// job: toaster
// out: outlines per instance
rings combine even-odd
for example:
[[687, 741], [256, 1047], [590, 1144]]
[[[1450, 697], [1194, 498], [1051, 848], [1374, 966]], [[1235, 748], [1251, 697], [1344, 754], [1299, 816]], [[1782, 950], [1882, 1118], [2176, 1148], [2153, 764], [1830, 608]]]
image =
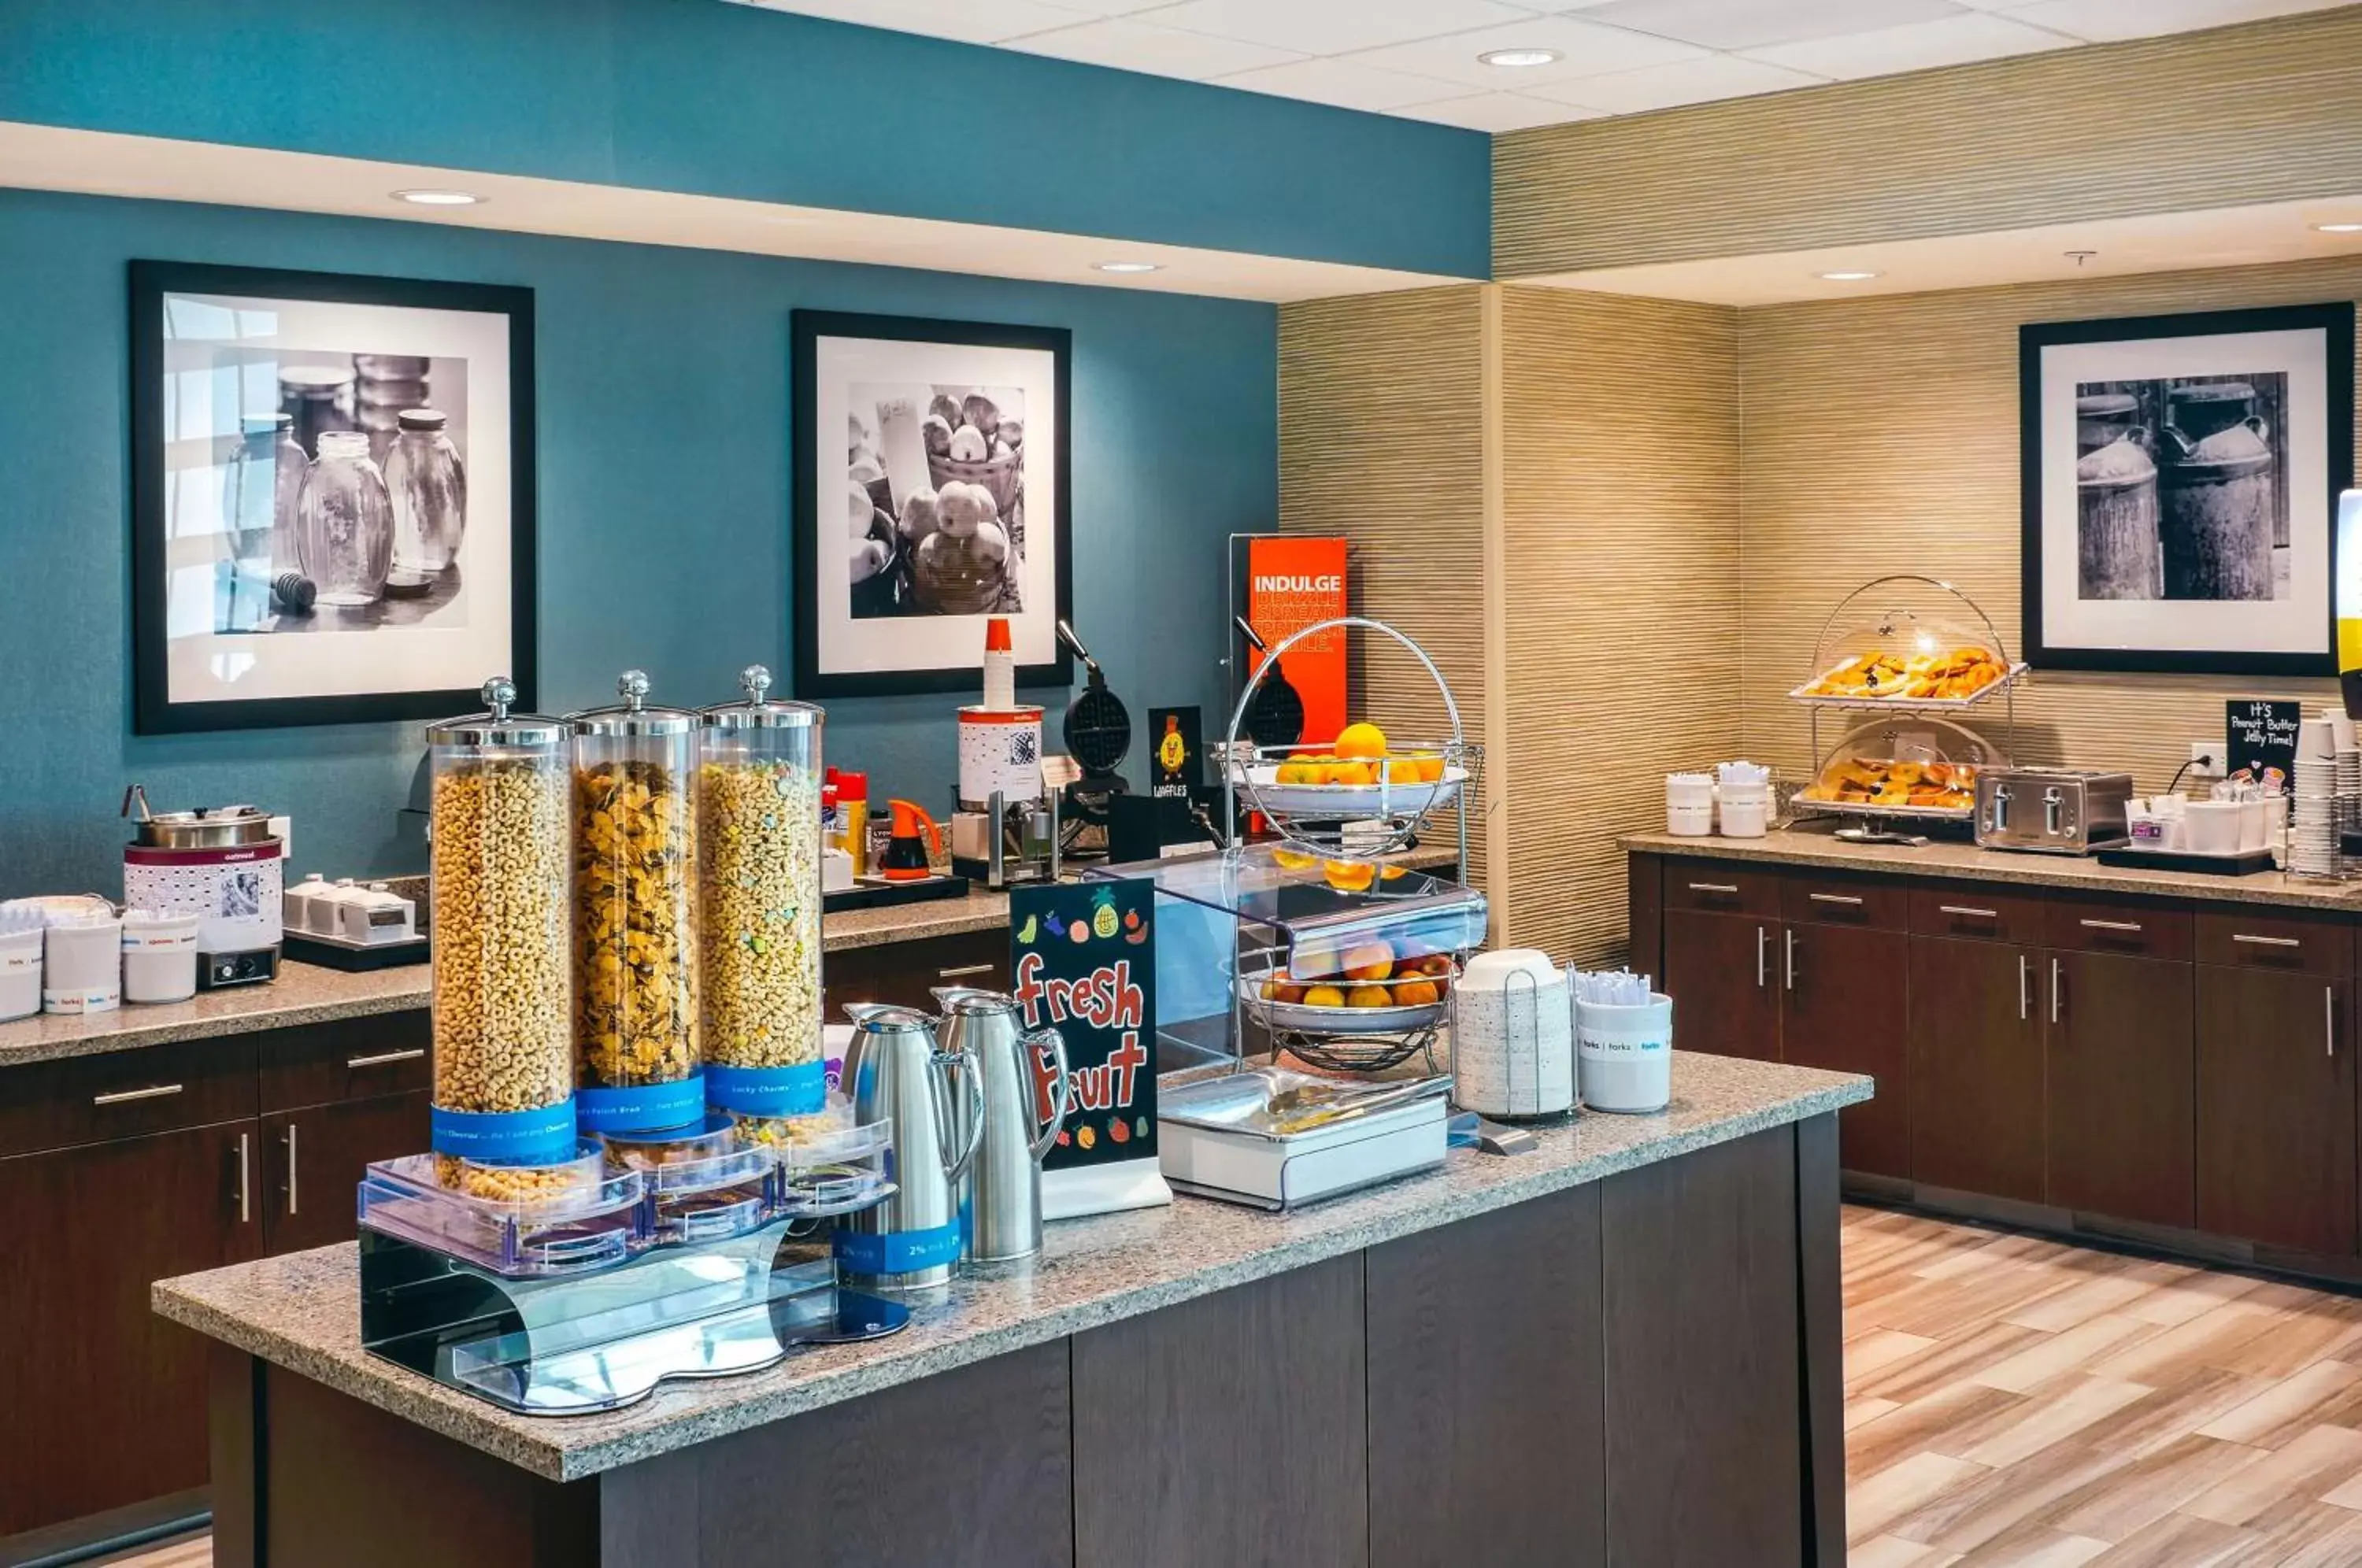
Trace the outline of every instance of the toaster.
[[2079, 855], [2128, 844], [2127, 807], [2134, 789], [2128, 773], [2027, 767], [1989, 767], [1980, 771], [1976, 781], [1975, 840], [1981, 848]]

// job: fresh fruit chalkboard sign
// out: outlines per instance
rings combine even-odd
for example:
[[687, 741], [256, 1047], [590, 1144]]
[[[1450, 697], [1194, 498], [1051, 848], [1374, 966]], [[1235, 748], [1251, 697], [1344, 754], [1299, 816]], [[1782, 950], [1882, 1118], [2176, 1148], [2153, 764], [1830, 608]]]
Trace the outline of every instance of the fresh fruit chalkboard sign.
[[[1013, 988], [1029, 1030], [1054, 1026], [1065, 1039], [1074, 1082], [1074, 1105], [1045, 1160], [1045, 1202], [1059, 1185], [1058, 1174], [1143, 1160], [1155, 1170], [1153, 886], [1144, 878], [1012, 889], [1010, 895]], [[1046, 1057], [1034, 1065], [1038, 1113], [1046, 1118], [1052, 1110], [1055, 1070]], [[1140, 1198], [1062, 1209], [1069, 1213], [1136, 1206]]]

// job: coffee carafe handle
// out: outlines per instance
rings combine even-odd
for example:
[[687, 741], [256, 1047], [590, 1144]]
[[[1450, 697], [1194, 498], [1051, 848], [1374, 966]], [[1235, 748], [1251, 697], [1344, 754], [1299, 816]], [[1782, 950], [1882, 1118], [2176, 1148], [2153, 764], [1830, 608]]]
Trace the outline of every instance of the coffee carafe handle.
[[1037, 1163], [1043, 1159], [1055, 1140], [1073, 1106], [1074, 1088], [1067, 1050], [1061, 1032], [1054, 1028], [1044, 1028], [1021, 1037], [1021, 1046], [1030, 1054], [1046, 1047], [1054, 1055], [1057, 1075], [1056, 1107], [1046, 1125], [1043, 1127], [1030, 1148], [1031, 1158]]
[[[946, 1181], [956, 1187], [966, 1174], [981, 1143], [985, 1113], [979, 1058], [972, 1046], [964, 1045], [955, 1051], [939, 1051], [933, 1058], [930, 1084], [938, 1126], [948, 1132], [965, 1126], [966, 1133], [955, 1156], [946, 1137], [943, 1168]], [[954, 1121], [947, 1078], [955, 1066], [969, 1099], [966, 1118]]]

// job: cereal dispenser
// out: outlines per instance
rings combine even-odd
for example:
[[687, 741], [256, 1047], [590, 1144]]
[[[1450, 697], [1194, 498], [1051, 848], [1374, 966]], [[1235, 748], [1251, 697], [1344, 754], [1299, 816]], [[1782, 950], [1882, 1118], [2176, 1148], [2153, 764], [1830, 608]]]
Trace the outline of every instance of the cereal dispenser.
[[701, 954], [707, 1098], [718, 1108], [756, 1118], [803, 1115], [821, 1110], [826, 1088], [822, 1044], [821, 816], [822, 709], [767, 699], [770, 672], [757, 664], [741, 673], [744, 700], [702, 712], [698, 774]]
[[456, 1171], [461, 1162], [533, 1165], [568, 1159], [576, 1147], [567, 907], [568, 808], [566, 727], [556, 720], [509, 712], [516, 689], [507, 678], [493, 678], [481, 688], [489, 712], [429, 726], [433, 1010], [432, 1143], [442, 1163]]
[[616, 683], [622, 704], [573, 714], [574, 1046], [579, 1121], [586, 1132], [648, 1132], [685, 1126], [705, 1114], [705, 1091], [701, 1074], [696, 891], [697, 825], [690, 785], [697, 759], [697, 714], [647, 705], [648, 678], [641, 670], [626, 670]]

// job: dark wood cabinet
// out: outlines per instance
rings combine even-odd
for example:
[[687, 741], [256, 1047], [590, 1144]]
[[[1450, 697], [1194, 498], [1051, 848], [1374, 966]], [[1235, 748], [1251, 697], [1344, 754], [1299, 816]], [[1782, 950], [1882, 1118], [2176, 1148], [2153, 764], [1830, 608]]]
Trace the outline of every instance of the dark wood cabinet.
[[1792, 921], [1778, 933], [1781, 989], [1780, 1049], [1782, 1060], [1805, 1066], [1871, 1075], [1878, 1082], [1875, 1099], [1839, 1112], [1839, 1159], [1845, 1169], [1904, 1179], [1911, 1170], [1911, 1111], [1907, 1037], [1909, 941], [1901, 931]]
[[2045, 1196], [2044, 1123], [2044, 1027], [2036, 996], [2040, 950], [1987, 940], [1915, 935], [1909, 944], [1907, 1031], [1910, 1058], [1911, 1178], [1934, 1187], [2040, 1203]]
[[206, 1480], [206, 1342], [151, 1313], [149, 1288], [154, 1279], [248, 1260], [261, 1253], [260, 1161], [257, 1122], [248, 1119], [0, 1161], [0, 1233], [6, 1234], [12, 1265], [0, 1271], [0, 1317], [10, 1343], [0, 1358], [0, 1402], [14, 1437], [0, 1463], [0, 1538], [204, 1485]]
[[935, 1011], [932, 989], [939, 986], [963, 986], [1005, 990], [1010, 986], [1010, 941], [1006, 929], [846, 949], [828, 954], [823, 960], [824, 1009], [830, 1021], [842, 1021], [844, 1002], [880, 1002]]
[[367, 1164], [424, 1150], [429, 1143], [428, 1092], [423, 1091], [336, 1102], [266, 1115], [261, 1121], [260, 1156], [268, 1173], [264, 1231], [267, 1251], [274, 1255], [352, 1239], [356, 1231], [354, 1193]]
[[2188, 1229], [2195, 1220], [2195, 1065], [2192, 969], [2187, 965], [2104, 952], [2051, 952], [2045, 954], [2047, 1196], [2053, 1206], [2105, 1217]]
[[2355, 1040], [2351, 980], [2201, 965], [2196, 971], [2197, 1225], [2207, 1231], [2323, 1254], [2351, 1255], [2356, 1249]]
[[1774, 950], [1781, 930], [1779, 921], [1668, 907], [1664, 912], [1661, 951], [1666, 992], [1675, 999], [1676, 1042], [1681, 1049], [1762, 1060], [1777, 1060], [1780, 1053], [1780, 1002]]

